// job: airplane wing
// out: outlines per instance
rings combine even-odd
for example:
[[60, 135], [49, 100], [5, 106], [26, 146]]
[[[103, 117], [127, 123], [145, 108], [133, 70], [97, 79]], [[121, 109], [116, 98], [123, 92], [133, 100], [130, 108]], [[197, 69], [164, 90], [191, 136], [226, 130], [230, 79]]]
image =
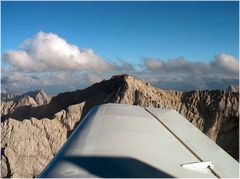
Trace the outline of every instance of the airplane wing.
[[174, 110], [154, 108], [144, 108], [137, 106], [122, 104], [104, 104], [90, 110], [86, 116], [80, 123], [56, 155], [38, 177], [41, 178], [47, 177], [62, 178], [60, 177], [77, 178], [83, 177], [86, 178], [90, 177], [113, 178], [149, 178], [160, 177], [169, 178], [173, 177], [182, 178], [194, 177], [203, 178], [215, 178], [230, 177], [239, 178], [239, 163], [206, 136], [198, 129], [180, 114]]

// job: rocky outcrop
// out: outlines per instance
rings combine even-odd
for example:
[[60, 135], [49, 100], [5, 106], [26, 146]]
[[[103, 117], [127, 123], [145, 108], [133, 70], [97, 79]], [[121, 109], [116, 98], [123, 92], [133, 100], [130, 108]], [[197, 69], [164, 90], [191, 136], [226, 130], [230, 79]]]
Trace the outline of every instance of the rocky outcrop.
[[[34, 99], [32, 97], [28, 96], [24, 96], [15, 101], [8, 101], [4, 102], [6, 101], [1, 102], [1, 115], [7, 115], [13, 113], [17, 108], [21, 108], [27, 106], [34, 107], [38, 106], [38, 105]], [[15, 115], [20, 115], [18, 114], [17, 114]]]
[[35, 103], [28, 102], [30, 105], [26, 108], [15, 108], [10, 112], [3, 113], [2, 129], [2, 151], [1, 155], [2, 161], [2, 177], [32, 177], [37, 176], [44, 167], [58, 150], [79, 122], [92, 107], [105, 103], [120, 103], [144, 106], [152, 106], [162, 108], [174, 109], [178, 111], [231, 155], [238, 160], [238, 147], [239, 113], [238, 109], [239, 103], [239, 92], [212, 90], [184, 92], [171, 90], [162, 90], [154, 87], [147, 83], [127, 75], [120, 75], [93, 85], [83, 90], [79, 90], [72, 92], [62, 93], [52, 98], [50, 102], [44, 105], [39, 105], [34, 98]]
[[1, 159], [2, 163], [1, 167], [2, 171], [2, 177], [10, 177], [19, 178], [17, 177], [31, 178], [37, 176], [41, 171], [47, 164], [56, 153], [64, 142], [65, 142], [69, 134], [79, 121], [84, 103], [80, 104], [74, 105], [69, 106], [66, 110], [62, 110], [55, 115], [53, 119], [44, 118], [40, 119], [33, 118], [27, 119], [21, 121], [10, 118], [2, 123], [1, 124], [2, 131], [1, 136], [2, 136], [1, 141]]
[[43, 167], [45, 166], [58, 150], [61, 145], [63, 144], [66, 139], [67, 130], [59, 121], [55, 120], [50, 120], [46, 118], [40, 120], [33, 118], [28, 120], [19, 121], [12, 119], [8, 119], [6, 122], [2, 123], [2, 147], [4, 150], [5, 163], [3, 162], [5, 166], [4, 172], [2, 173], [3, 177], [20, 177], [29, 178], [37, 176]]
[[[46, 105], [51, 101], [51, 96], [47, 95], [43, 90], [36, 90], [38, 91], [33, 91], [25, 93], [21, 95], [6, 94], [2, 96], [6, 96], [2, 99], [1, 104], [1, 115], [2, 115], [6, 116], [12, 114], [14, 111], [16, 116], [21, 116], [21, 114], [19, 114], [19, 111], [22, 111], [23, 107], [24, 108], [28, 109], [28, 107], [35, 107], [39, 106]], [[2, 119], [4, 120], [3, 117]]]
[[239, 85], [232, 85], [228, 87], [227, 91], [235, 92], [239, 92]]
[[81, 117], [84, 105], [86, 104], [84, 102], [79, 104], [69, 106], [66, 110], [62, 110], [54, 115], [54, 119], [58, 119], [67, 129], [67, 130], [71, 132], [74, 128], [75, 126], [79, 121]]
[[45, 105], [49, 103], [51, 99], [52, 98], [48, 95], [42, 90], [36, 90], [38, 91], [29, 92], [22, 95], [25, 96], [29, 96], [33, 98], [37, 104], [38, 106]]

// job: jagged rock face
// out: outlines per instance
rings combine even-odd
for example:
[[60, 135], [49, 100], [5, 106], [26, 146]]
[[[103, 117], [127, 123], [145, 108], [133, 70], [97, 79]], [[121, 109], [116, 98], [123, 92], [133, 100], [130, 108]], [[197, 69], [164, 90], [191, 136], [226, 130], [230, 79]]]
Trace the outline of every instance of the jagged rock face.
[[56, 153], [64, 142], [65, 142], [69, 134], [79, 121], [84, 104], [83, 102], [82, 104], [72, 105], [56, 114], [53, 119], [44, 118], [39, 120], [35, 118], [27, 119], [21, 121], [13, 119], [9, 119], [1, 123], [2, 133], [1, 132], [2, 139], [1, 148], [1, 159], [2, 163], [1, 167], [2, 171], [2, 177], [20, 177], [29, 178], [36, 177], [47, 164]]
[[238, 109], [239, 101], [239, 93], [230, 91], [221, 91], [217, 90], [213, 91], [199, 91], [185, 92], [169, 90], [162, 90], [154, 87], [149, 84], [127, 75], [114, 76], [109, 80], [105, 80], [99, 83], [93, 85], [86, 89], [73, 92], [62, 93], [52, 99], [48, 104], [35, 107], [24, 108], [17, 112], [15, 111], [5, 116], [7, 118], [2, 123], [2, 151], [2, 176], [27, 177], [33, 177], [38, 175], [39, 173], [49, 161], [79, 122], [92, 107], [105, 103], [120, 103], [138, 105], [146, 107], [151, 106], [162, 108], [174, 109], [178, 111], [231, 155], [238, 160], [238, 145], [239, 113]]
[[84, 105], [86, 104], [84, 102], [79, 104], [69, 106], [66, 110], [62, 110], [59, 112], [55, 114], [54, 119], [58, 119], [67, 129], [69, 131], [73, 130], [75, 126], [78, 122], [80, 120]]
[[[6, 122], [2, 123], [2, 148], [4, 148], [3, 153], [5, 159], [6, 164], [4, 163], [5, 168], [3, 174], [2, 172], [3, 177], [22, 177], [26, 178], [33, 177], [37, 176], [41, 170], [49, 161], [58, 150], [61, 145], [63, 144], [66, 139], [67, 130], [62, 125], [59, 121], [55, 120], [43, 119], [39, 120], [33, 118], [28, 120], [18, 121], [11, 119], [7, 120]], [[7, 157], [7, 163], [6, 161]]]
[[220, 91], [214, 90], [216, 91], [203, 91], [184, 93], [182, 97], [183, 106], [181, 112], [185, 117], [191, 121], [202, 121], [201, 125], [195, 125], [199, 128], [212, 139], [216, 142], [217, 136], [218, 138], [219, 131], [222, 125], [227, 125], [238, 119], [239, 115], [238, 107], [239, 101], [239, 94], [231, 92], [224, 91]]
[[[51, 97], [48, 95], [42, 90], [38, 90], [33, 92], [28, 92], [21, 95], [14, 95], [10, 94], [11, 98], [9, 97], [8, 98], [6, 97], [1, 101], [1, 115], [8, 115], [13, 113], [13, 112], [17, 113], [14, 115], [18, 116], [22, 116], [21, 115], [19, 112], [20, 110], [21, 112], [23, 108], [30, 109], [27, 107], [35, 107], [43, 105], [47, 105], [51, 100]], [[5, 96], [9, 96], [9, 95], [5, 94]], [[26, 113], [25, 111], [24, 113]]]
[[38, 91], [34, 94], [33, 94], [32, 98], [33, 97], [36, 102], [39, 106], [41, 105], [45, 105], [49, 103], [51, 99], [52, 98], [43, 91], [44, 90], [40, 90]]
[[239, 92], [239, 85], [233, 85], [229, 86], [230, 87], [226, 90], [228, 91], [235, 92]]
[[178, 91], [168, 90], [162, 90], [154, 87], [149, 84], [142, 81], [136, 79], [130, 76], [129, 76], [125, 78], [126, 82], [125, 91], [123, 96], [119, 101], [120, 103], [138, 105], [145, 107], [156, 107], [179, 110], [181, 106], [181, 98], [182, 92]]
[[23, 96], [23, 97], [15, 101], [10, 101], [4, 102], [6, 101], [1, 102], [1, 107], [2, 105], [1, 111], [1, 115], [5, 115], [10, 114], [16, 110], [14, 109], [20, 108], [25, 106], [29, 106], [34, 107], [38, 106], [36, 102], [32, 97], [28, 96]]

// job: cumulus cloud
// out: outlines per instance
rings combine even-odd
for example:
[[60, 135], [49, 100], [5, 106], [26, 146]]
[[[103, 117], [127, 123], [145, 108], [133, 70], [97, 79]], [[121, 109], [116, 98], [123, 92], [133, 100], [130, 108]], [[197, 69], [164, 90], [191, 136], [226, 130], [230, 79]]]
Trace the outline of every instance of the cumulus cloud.
[[227, 87], [232, 84], [237, 84], [239, 79], [239, 60], [230, 54], [223, 53], [214, 56], [213, 60], [209, 63], [199, 62], [189, 62], [183, 57], [178, 58], [165, 61], [160, 59], [148, 58], [143, 59], [144, 64], [142, 72], [145, 68], [145, 73], [138, 73], [142, 78], [161, 88], [168, 89], [195, 90], [193, 89], [223, 89]]
[[23, 92], [27, 92], [25, 91], [29, 85], [30, 88], [31, 87], [38, 84], [45, 85], [45, 81], [42, 79], [38, 77], [33, 75], [33, 76], [10, 69], [11, 70], [4, 70], [4, 71], [1, 78], [1, 90], [3, 91], [15, 93]]
[[177, 89], [184, 90], [225, 88], [230, 85], [238, 83], [239, 78], [238, 73], [239, 59], [229, 54], [224, 53], [216, 55], [209, 63], [203, 62], [192, 62], [187, 60], [183, 57], [179, 57], [175, 59], [165, 60], [154, 58], [144, 58], [142, 62], [134, 66], [131, 62], [119, 59], [111, 61], [103, 59], [96, 54], [92, 49], [81, 49], [77, 46], [69, 43], [64, 39], [53, 33], [38, 32], [33, 38], [25, 40], [18, 50], [11, 50], [2, 54], [2, 70], [1, 87], [2, 91], [15, 92], [24, 92], [41, 88], [48, 89], [52, 94], [56, 94], [60, 92], [84, 88], [92, 84], [108, 78], [115, 74], [127, 73], [135, 76], [163, 89]]
[[51, 88], [51, 92], [55, 94], [60, 91], [77, 89], [87, 87], [87, 86], [100, 81], [104, 78], [109, 77], [111, 74], [125, 72], [134, 71], [132, 64], [122, 60], [111, 62], [101, 58], [91, 49], [81, 49], [77, 46], [69, 43], [64, 39], [53, 33], [49, 33], [39, 32], [32, 38], [25, 40], [20, 46], [18, 50], [9, 50], [2, 54], [1, 59], [3, 63], [2, 64], [1, 90], [11, 92], [24, 92], [28, 90], [33, 90], [37, 88]]
[[14, 66], [20, 69], [27, 71], [41, 71], [64, 70], [95, 70], [102, 71], [106, 70], [111, 69], [112, 65], [108, 63], [98, 56], [95, 53], [92, 49], [80, 49], [78, 46], [70, 44], [65, 40], [57, 35], [53, 33], [49, 33], [39, 32], [36, 36], [23, 42], [20, 50], [14, 51], [13, 50], [5, 52], [2, 56], [2, 59]]
[[6, 92], [17, 93], [21, 93], [33, 90], [40, 89], [44, 89], [54, 95], [64, 91], [70, 91], [87, 87], [96, 81], [91, 81], [93, 80], [97, 80], [93, 78], [95, 77], [88, 78], [86, 77], [89, 77], [89, 73], [76, 72], [66, 71], [55, 72], [37, 73], [28, 73], [21, 71], [22, 72], [13, 70], [15, 69], [10, 69], [8, 70], [4, 70], [4, 73], [2, 74], [1, 81], [1, 90]]
[[189, 62], [184, 59], [184, 57], [180, 57], [178, 58], [166, 61], [156, 59], [146, 58], [144, 60], [144, 64], [147, 69], [153, 72], [173, 72], [177, 73], [179, 72], [199, 74], [205, 73], [210, 70], [208, 65], [201, 62]]
[[144, 65], [146, 69], [152, 72], [162, 73], [160, 72], [168, 73], [172, 72], [176, 73], [180, 73], [197, 75], [201, 75], [205, 76], [206, 75], [210, 75], [222, 73], [224, 74], [226, 73], [230, 73], [234, 76], [238, 75], [239, 69], [239, 60], [233, 56], [228, 54], [223, 53], [215, 56], [213, 60], [209, 63], [197, 62], [190, 62], [185, 59], [182, 57], [166, 61], [159, 59], [145, 58], [144, 61]]
[[150, 58], [146, 58], [144, 61], [144, 65], [149, 69], [153, 71], [157, 71], [162, 69], [161, 68], [163, 67], [163, 61], [161, 60], [154, 59]]
[[101, 78], [100, 75], [94, 74], [88, 74], [85, 76], [85, 80], [92, 84], [95, 83], [97, 83], [103, 80], [102, 76]]
[[211, 64], [211, 67], [220, 71], [225, 72], [236, 74], [240, 73], [239, 72], [239, 60], [233, 56], [228, 54], [222, 53], [223, 54], [216, 55], [214, 59]]

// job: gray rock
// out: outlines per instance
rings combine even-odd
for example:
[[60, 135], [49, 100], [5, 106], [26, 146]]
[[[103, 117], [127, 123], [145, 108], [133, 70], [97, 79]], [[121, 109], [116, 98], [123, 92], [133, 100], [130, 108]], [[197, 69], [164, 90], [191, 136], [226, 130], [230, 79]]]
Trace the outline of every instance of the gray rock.
[[[162, 108], [174, 109], [178, 111], [231, 155], [238, 160], [238, 148], [239, 112], [238, 108], [239, 104], [239, 92], [212, 90], [184, 92], [171, 90], [162, 90], [154, 87], [147, 83], [127, 75], [112, 76], [112, 78], [93, 85], [86, 89], [73, 92], [62, 93], [52, 98], [50, 102], [46, 104], [43, 100], [37, 100], [30, 97], [23, 100], [19, 103], [10, 103], [7, 105], [2, 103], [2, 114], [8, 114], [5, 120], [1, 122], [2, 132], [2, 156], [1, 154], [2, 163], [1, 167], [2, 171], [2, 177], [36, 177], [56, 153], [79, 122], [92, 107], [105, 103], [120, 103], [137, 105], [146, 107], [151, 106]], [[30, 107], [16, 112], [16, 105], [20, 106], [26, 104]], [[43, 94], [38, 96], [45, 96]]]

